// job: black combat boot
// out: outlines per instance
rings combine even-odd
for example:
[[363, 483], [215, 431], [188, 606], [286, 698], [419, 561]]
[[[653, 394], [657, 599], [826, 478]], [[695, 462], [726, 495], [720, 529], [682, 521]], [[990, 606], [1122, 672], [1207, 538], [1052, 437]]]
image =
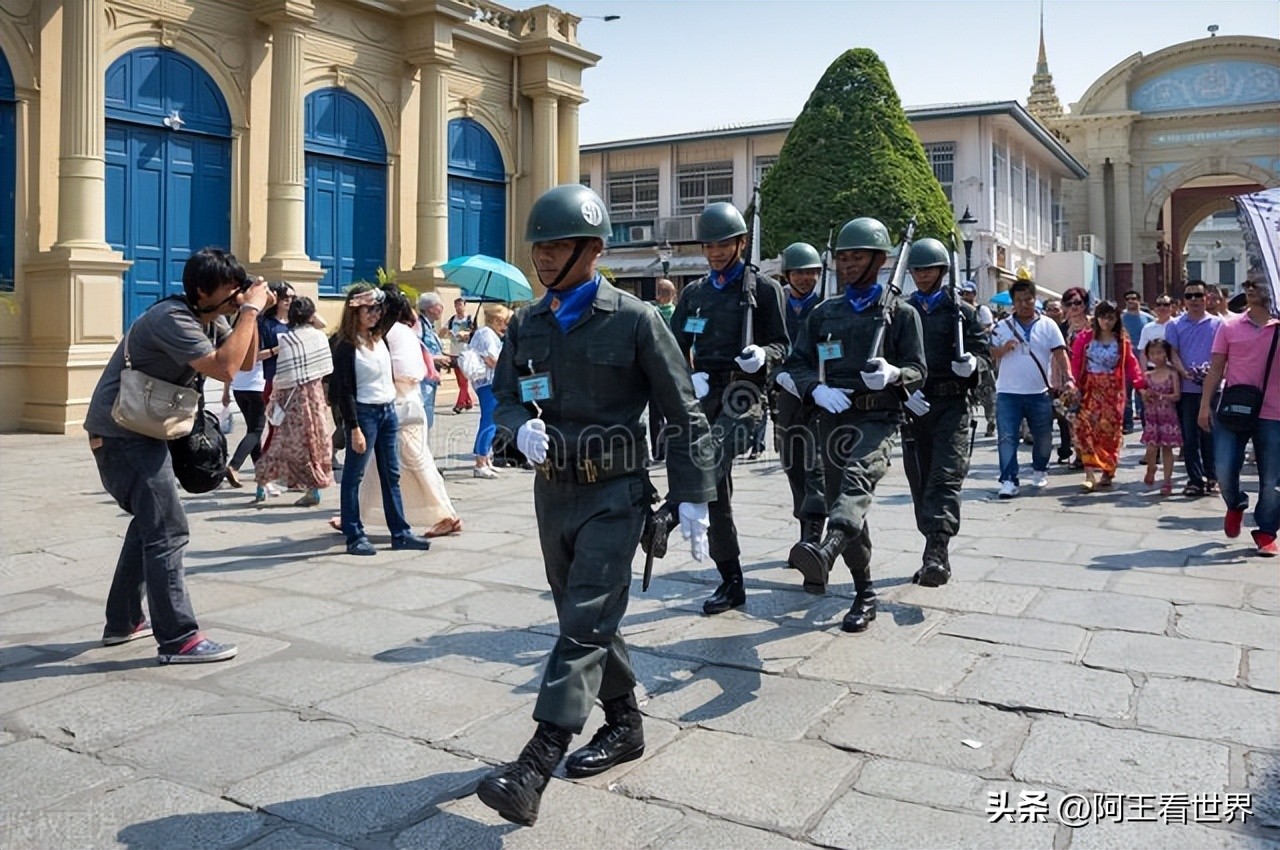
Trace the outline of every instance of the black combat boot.
[[790, 549], [789, 559], [801, 573], [804, 578], [804, 591], [815, 594], [825, 594], [832, 563], [844, 550], [849, 541], [849, 536], [843, 529], [832, 528], [828, 532], [825, 540], [819, 545], [802, 540]]
[[[825, 525], [825, 518], [801, 518], [800, 523], [800, 537], [799, 542], [806, 543], [816, 546], [820, 545]], [[790, 554], [786, 565], [787, 569], [797, 569], [794, 558]]]
[[948, 551], [949, 541], [949, 536], [945, 534], [932, 534], [927, 538], [923, 558], [922, 566], [915, 574], [912, 579], [913, 583], [926, 587], [937, 587], [947, 584], [951, 574]]
[[865, 631], [876, 616], [877, 608], [877, 599], [870, 573], [870, 548], [868, 540], [866, 546], [860, 546], [857, 541], [848, 551], [845, 558], [853, 577], [855, 592], [854, 602], [842, 622], [841, 630], [854, 633]]
[[524, 826], [533, 826], [537, 819], [541, 796], [553, 773], [563, 756], [573, 735], [571, 731], [548, 723], [542, 722], [515, 762], [500, 765], [489, 773], [480, 783], [477, 789], [479, 799], [506, 820]]
[[705, 615], [716, 615], [744, 605], [746, 601], [742, 570], [738, 558], [731, 561], [717, 562], [717, 568], [722, 578], [722, 582], [711, 596], [704, 601], [703, 610]]
[[640, 758], [645, 750], [641, 715], [633, 693], [603, 702], [606, 723], [598, 730], [589, 743], [570, 755], [565, 763], [565, 772], [569, 777], [578, 778], [593, 776], [603, 772], [618, 764]]

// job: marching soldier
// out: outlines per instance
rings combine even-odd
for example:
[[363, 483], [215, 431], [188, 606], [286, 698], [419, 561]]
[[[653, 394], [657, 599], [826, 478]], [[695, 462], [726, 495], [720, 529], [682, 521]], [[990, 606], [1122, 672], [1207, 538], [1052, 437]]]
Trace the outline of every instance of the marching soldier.
[[878, 220], [866, 217], [853, 219], [841, 229], [835, 248], [835, 268], [845, 293], [816, 307], [802, 326], [786, 367], [802, 398], [811, 398], [819, 409], [814, 418], [825, 469], [828, 529], [821, 545], [801, 541], [791, 549], [791, 558], [804, 577], [806, 591], [824, 593], [835, 557], [842, 555], [853, 576], [856, 597], [841, 626], [847, 632], [863, 632], [876, 616], [876, 598], [870, 571], [872, 547], [866, 520], [877, 483], [885, 473], [896, 432], [903, 419], [902, 398], [924, 382], [925, 370], [921, 325], [915, 309], [898, 296], [890, 302], [891, 318], [883, 336], [883, 351], [872, 350], [877, 326], [886, 320], [882, 300], [889, 297], [876, 277], [892, 246], [885, 226]]
[[[912, 581], [930, 588], [946, 584], [951, 574], [948, 553], [949, 541], [958, 531], [960, 523], [960, 491], [968, 470], [972, 420], [968, 395], [976, 385], [980, 371], [990, 366], [987, 339], [974, 308], [966, 303], [956, 303], [941, 284], [951, 265], [951, 256], [942, 242], [928, 237], [911, 244], [907, 265], [917, 289], [908, 299], [921, 318], [928, 379], [905, 403], [911, 413], [903, 427], [903, 461], [913, 497], [917, 526], [926, 541], [922, 564]], [[956, 360], [956, 335], [963, 326], [963, 359]]]
[[[826, 516], [822, 466], [818, 461], [816, 444], [804, 418], [805, 405], [796, 393], [796, 387], [789, 374], [780, 370], [772, 377], [777, 388], [771, 394], [776, 441], [793, 499], [793, 514], [800, 522], [800, 540], [816, 544], [821, 542]], [[823, 298], [819, 289], [822, 261], [816, 249], [807, 243], [798, 242], [787, 246], [782, 255], [781, 270], [787, 283], [783, 290], [786, 297], [785, 321], [789, 339], [796, 340], [802, 323]], [[787, 566], [795, 568], [790, 559]]]
[[651, 398], [667, 417], [669, 502], [678, 506], [680, 527], [698, 561], [706, 552], [707, 503], [716, 495], [713, 443], [682, 358], [658, 311], [613, 287], [596, 272], [596, 262], [612, 229], [602, 200], [588, 188], [577, 184], [555, 187], [542, 195], [530, 210], [527, 231], [538, 276], [548, 290], [545, 298], [512, 317], [494, 376], [497, 424], [514, 433], [518, 448], [535, 464], [534, 502], [543, 557], [559, 621], [560, 636], [552, 649], [533, 714], [538, 729], [515, 762], [498, 766], [483, 779], [477, 791], [480, 800], [513, 823], [531, 826], [537, 818], [541, 795], [573, 736], [581, 731], [597, 698], [604, 704], [605, 724], [587, 745], [569, 756], [565, 767], [569, 777], [591, 776], [643, 755], [644, 739], [634, 691], [636, 680], [619, 627], [627, 606], [631, 564], [654, 493], [645, 471], [647, 454], [641, 416]]
[[715, 500], [710, 505], [709, 552], [723, 581], [703, 605], [704, 614], [713, 615], [746, 604], [738, 541], [731, 508], [733, 460], [749, 449], [764, 414], [763, 388], [766, 376], [785, 359], [789, 344], [783, 312], [783, 298], [780, 284], [745, 263], [748, 228], [740, 212], [730, 204], [721, 202], [706, 206], [698, 221], [698, 237], [711, 272], [684, 288], [670, 325], [681, 350], [693, 367], [692, 383], [719, 445]]

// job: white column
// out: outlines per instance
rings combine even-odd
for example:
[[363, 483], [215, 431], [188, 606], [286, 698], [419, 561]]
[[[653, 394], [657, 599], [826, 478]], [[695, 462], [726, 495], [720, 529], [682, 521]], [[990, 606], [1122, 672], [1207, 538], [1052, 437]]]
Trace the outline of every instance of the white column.
[[552, 187], [557, 184], [558, 149], [557, 142], [558, 123], [557, 118], [557, 97], [549, 94], [541, 94], [533, 96], [533, 160], [531, 170], [533, 185], [532, 197], [536, 198]]
[[304, 28], [297, 23], [286, 19], [272, 22], [271, 111], [268, 165], [266, 253], [263, 260], [306, 259], [305, 243], [304, 104], [302, 85], [305, 37]]
[[99, 66], [101, 29], [105, 16], [102, 0], [67, 0], [62, 5], [62, 31], [61, 84], [57, 246], [105, 248], [105, 111], [103, 70]]
[[448, 162], [448, 88], [444, 64], [426, 63], [420, 67], [420, 103], [417, 220], [415, 269], [437, 267], [446, 261], [448, 248], [447, 166]]
[[558, 140], [559, 157], [557, 183], [562, 184], [578, 182], [580, 177], [580, 166], [578, 140], [579, 136], [579, 103], [575, 100], [566, 98], [559, 101], [558, 108]]
[[1113, 158], [1113, 168], [1115, 219], [1115, 246], [1106, 246], [1109, 253], [1115, 263], [1132, 263], [1134, 234], [1132, 226], [1131, 167], [1127, 160]]

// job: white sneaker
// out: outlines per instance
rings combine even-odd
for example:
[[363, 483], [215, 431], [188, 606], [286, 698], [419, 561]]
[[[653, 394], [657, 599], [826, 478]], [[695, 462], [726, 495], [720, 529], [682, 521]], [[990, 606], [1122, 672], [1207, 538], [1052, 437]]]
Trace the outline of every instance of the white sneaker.
[[477, 478], [492, 479], [498, 478], [499, 476], [495, 469], [489, 466], [485, 466], [481, 467], [475, 467], [473, 471], [473, 476]]
[[998, 495], [1000, 499], [1011, 499], [1018, 495], [1019, 490], [1018, 486], [1011, 481], [1004, 481], [1001, 485]]
[[1038, 489], [1045, 487], [1048, 483], [1048, 476], [1046, 471], [1034, 471], [1032, 477], [1032, 486]]

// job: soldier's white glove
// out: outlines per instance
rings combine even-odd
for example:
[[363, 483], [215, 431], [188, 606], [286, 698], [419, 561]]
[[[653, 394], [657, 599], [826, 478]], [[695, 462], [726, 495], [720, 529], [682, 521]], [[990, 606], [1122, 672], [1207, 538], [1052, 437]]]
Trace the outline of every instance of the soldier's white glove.
[[693, 384], [695, 396], [698, 400], [704, 398], [709, 392], [709, 377], [707, 373], [703, 372], [695, 372], [690, 376]]
[[970, 353], [966, 353], [964, 360], [951, 362], [951, 368], [954, 374], [961, 378], [969, 378], [976, 371], [977, 365], [977, 361], [974, 355]]
[[708, 540], [707, 536], [709, 525], [708, 505], [704, 503], [680, 503], [678, 510], [682, 537], [690, 542], [690, 552], [695, 561], [703, 561], [708, 553]]
[[881, 358], [874, 358], [867, 362], [875, 366], [875, 370], [870, 372], [861, 372], [861, 377], [864, 383], [870, 391], [880, 391], [891, 385], [897, 383], [901, 375], [900, 369]]
[[909, 411], [917, 416], [922, 417], [928, 413], [930, 409], [930, 404], [921, 390], [916, 390], [907, 399], [904, 404]]
[[798, 398], [802, 398], [794, 381], [788, 372], [779, 372], [775, 377], [775, 383], [784, 390]]
[[538, 464], [545, 462], [549, 445], [549, 440], [545, 423], [540, 419], [531, 419], [519, 427], [516, 436], [516, 443], [519, 450], [531, 463]]
[[851, 400], [846, 394], [839, 390], [820, 383], [812, 392], [814, 402], [824, 409], [834, 414], [840, 413], [848, 409], [851, 405]]
[[748, 345], [736, 359], [734, 360], [744, 372], [750, 373], [754, 373], [760, 370], [766, 362], [766, 355], [764, 351], [760, 346], [754, 345]]

